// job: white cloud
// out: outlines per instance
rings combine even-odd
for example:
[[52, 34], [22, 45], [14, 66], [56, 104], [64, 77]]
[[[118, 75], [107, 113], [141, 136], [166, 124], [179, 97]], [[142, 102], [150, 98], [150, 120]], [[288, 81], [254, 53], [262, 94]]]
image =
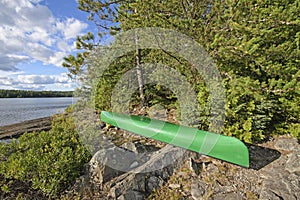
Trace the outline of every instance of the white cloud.
[[38, 3], [44, 1], [42, 0], [29, 0], [33, 3]]
[[27, 34], [28, 39], [31, 41], [36, 43], [40, 42], [45, 45], [50, 46], [51, 46], [55, 43], [55, 39], [50, 36], [49, 31], [48, 33], [45, 29], [41, 29], [35, 28], [37, 29], [33, 32]]
[[16, 87], [12, 87], [11, 89], [24, 90], [31, 90], [35, 91], [33, 90], [40, 91], [45, 90], [46, 86], [45, 88], [45, 85], [23, 85], [21, 84]]
[[65, 39], [69, 39], [74, 38], [78, 35], [85, 29], [87, 28], [87, 24], [84, 24], [79, 21], [79, 20], [73, 18], [69, 18], [64, 22], [58, 22], [57, 25], [58, 30], [60, 30], [64, 35]]
[[62, 51], [60, 52], [53, 53], [55, 54], [50, 57], [48, 62], [51, 64], [58, 66], [60, 66], [62, 63], [64, 55], [65, 57], [65, 52]]
[[52, 64], [57, 66], [61, 65], [63, 57], [71, 53], [74, 48], [73, 46], [75, 37], [79, 35], [87, 28], [87, 24], [80, 21], [74, 18], [68, 18], [64, 20], [60, 19], [54, 17], [48, 7], [38, 4], [42, 0], [0, 0], [0, 70], [5, 71], [10, 71], [17, 70], [17, 65], [23, 62], [41, 61], [45, 64]]
[[18, 83], [29, 84], [50, 84], [54, 83], [54, 81], [50, 76], [42, 75], [20, 75], [17, 77], [17, 81]]
[[0, 75], [0, 88], [7, 89], [16, 89], [37, 90], [51, 90], [55, 89], [60, 90], [73, 90], [75, 87], [75, 83], [72, 82], [67, 76], [67, 74], [63, 73], [59, 75], [26, 75], [15, 72], [12, 73], [6, 72], [4, 74]]
[[76, 46], [72, 45], [71, 46], [65, 41], [59, 41], [58, 43], [57, 41], [57, 46], [59, 50], [64, 51], [66, 50], [71, 51], [75, 49], [74, 47]]
[[[20, 63], [28, 60], [28, 58], [19, 56], [4, 55], [0, 55], [0, 62], [1, 60], [0, 69], [1, 71], [14, 71], [18, 70], [16, 66], [16, 65]], [[0, 72], [2, 73], [4, 72]]]
[[64, 83], [69, 83], [70, 81], [67, 77], [67, 76], [63, 74], [64, 75], [19, 75], [18, 74], [16, 83], [29, 84], [47, 84]]
[[6, 77], [0, 77], [0, 85], [6, 85], [4, 86], [9, 85], [13, 85], [14, 84], [14, 80], [12, 78]]

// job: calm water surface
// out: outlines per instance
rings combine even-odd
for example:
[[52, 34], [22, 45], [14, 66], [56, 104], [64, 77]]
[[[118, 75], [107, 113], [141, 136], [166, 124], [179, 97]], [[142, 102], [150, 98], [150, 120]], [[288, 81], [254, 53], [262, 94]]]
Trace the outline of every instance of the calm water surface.
[[0, 126], [12, 124], [28, 120], [40, 118], [50, 116], [54, 114], [60, 113], [65, 111], [63, 110], [76, 101], [73, 97], [64, 97], [62, 98], [0, 98]]

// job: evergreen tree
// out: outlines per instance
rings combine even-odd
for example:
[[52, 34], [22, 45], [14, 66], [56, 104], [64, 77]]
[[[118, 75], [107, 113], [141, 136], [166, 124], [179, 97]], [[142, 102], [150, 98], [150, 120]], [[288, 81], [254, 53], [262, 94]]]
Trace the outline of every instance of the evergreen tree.
[[[214, 59], [222, 75], [227, 94], [225, 134], [232, 135], [249, 142], [263, 139], [274, 133], [290, 133], [299, 137], [300, 129], [300, 71], [299, 67], [300, 55], [300, 31], [299, 0], [284, 1], [280, 0], [271, 1], [267, 0], [258, 1], [246, 0], [203, 1], [193, 0], [170, 1], [154, 0], [144, 1], [140, 0], [130, 1], [99, 1], [86, 0], [80, 1], [81, 9], [91, 14], [91, 19], [95, 20], [95, 16], [115, 23], [107, 29], [102, 25], [98, 26], [104, 30], [110, 30], [113, 34], [120, 30], [125, 31], [141, 27], [160, 27], [175, 30], [189, 36], [195, 41], [201, 44]], [[198, 95], [199, 106], [202, 110], [201, 128], [205, 128], [206, 120], [209, 114], [208, 101], [209, 101], [207, 88], [200, 75], [196, 73], [191, 64], [173, 53], [167, 52], [162, 49], [158, 50], [140, 50], [141, 63], [162, 63], [173, 67], [185, 76], [193, 86]], [[98, 85], [99, 101], [98, 109], [105, 108], [110, 97], [108, 93], [121, 75], [128, 70], [136, 66], [135, 53], [133, 52], [113, 62]], [[166, 99], [171, 99], [175, 96], [171, 92], [153, 85], [145, 88], [145, 94], [154, 97], [153, 93], [165, 95]], [[105, 76], [110, 78], [114, 75], [115, 79], [105, 80]], [[80, 70], [75, 68], [75, 72]]]

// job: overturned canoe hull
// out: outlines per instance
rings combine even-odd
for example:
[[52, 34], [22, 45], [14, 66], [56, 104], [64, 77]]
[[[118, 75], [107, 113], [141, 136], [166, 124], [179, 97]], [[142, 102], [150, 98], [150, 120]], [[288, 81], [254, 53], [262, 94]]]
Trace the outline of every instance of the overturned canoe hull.
[[213, 133], [171, 123], [155, 119], [151, 119], [143, 116], [128, 115], [111, 112], [101, 111], [101, 120], [112, 125], [139, 135], [157, 140], [193, 151], [219, 159], [245, 167], [249, 167], [249, 155], [247, 147], [239, 140], [233, 137], [231, 137]]

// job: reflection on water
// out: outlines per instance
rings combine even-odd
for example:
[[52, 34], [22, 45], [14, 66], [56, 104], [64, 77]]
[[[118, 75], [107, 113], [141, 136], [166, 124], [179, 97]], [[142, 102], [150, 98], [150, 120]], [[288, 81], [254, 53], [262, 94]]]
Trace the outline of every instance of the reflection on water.
[[40, 118], [50, 116], [54, 114], [60, 113], [64, 111], [64, 109], [76, 101], [76, 99], [69, 97], [65, 97], [61, 98], [0, 98], [0, 126], [12, 124], [28, 120]]

